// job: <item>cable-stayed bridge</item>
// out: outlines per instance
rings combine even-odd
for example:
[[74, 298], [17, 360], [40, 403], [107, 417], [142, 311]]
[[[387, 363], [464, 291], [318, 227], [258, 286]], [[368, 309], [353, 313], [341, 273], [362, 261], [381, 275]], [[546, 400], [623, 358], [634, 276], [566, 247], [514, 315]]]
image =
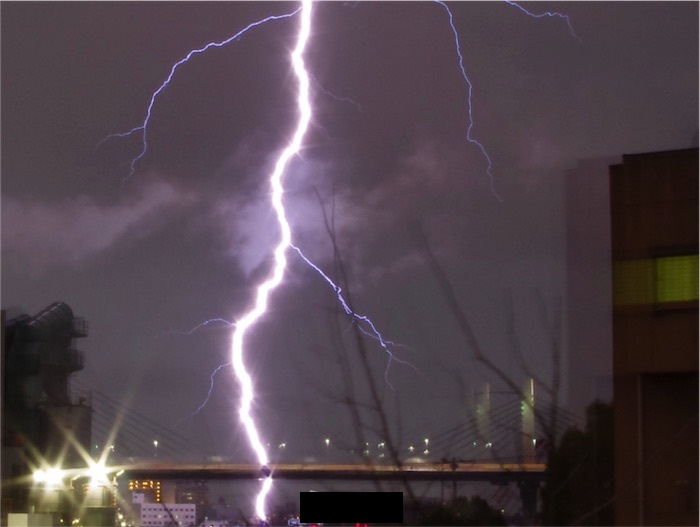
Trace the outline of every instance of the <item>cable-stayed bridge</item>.
[[[295, 459], [281, 455], [267, 467], [209, 454], [198, 444], [96, 390], [77, 381], [77, 389], [89, 393], [93, 411], [93, 454], [109, 452], [108, 464], [129, 480], [254, 481], [269, 475], [275, 480], [300, 481], [359, 482], [440, 483], [444, 492], [444, 483], [452, 484], [453, 494], [457, 496], [457, 485], [466, 482], [489, 484], [486, 499], [495, 503], [521, 502], [523, 511], [536, 509], [537, 489], [544, 480], [546, 468], [546, 450], [538, 450], [536, 442], [548, 433], [547, 426], [555, 414], [556, 435], [580, 423], [570, 414], [541, 403], [535, 410], [532, 398], [528, 406], [526, 397], [476, 397], [459, 416], [449, 415], [413, 430], [406, 430], [400, 442], [400, 461], [392, 463], [386, 442], [366, 443], [366, 450], [350, 452], [339, 448], [329, 449], [331, 439], [317, 441], [318, 455], [313, 459]], [[536, 419], [536, 412], [542, 412], [546, 419]]]
[[[577, 417], [559, 408], [554, 413], [551, 406], [539, 402], [536, 410], [513, 397], [506, 397], [497, 405], [482, 401], [474, 404], [459, 416], [447, 415], [412, 430], [405, 430], [394, 446], [398, 450], [401, 464], [405, 466], [458, 464], [463, 467], [470, 463], [488, 463], [505, 466], [516, 464], [541, 464], [546, 460], [547, 440], [552, 437], [552, 431], [546, 427], [553, 422], [552, 415], [556, 415], [554, 437], [558, 437], [565, 430], [582, 424]], [[195, 463], [213, 466], [218, 463], [239, 464], [242, 460], [206, 451], [202, 445], [169, 428], [158, 423], [97, 390], [93, 390], [76, 379], [79, 391], [89, 392], [93, 411], [93, 444], [91, 448], [93, 455], [111, 448], [110, 457], [118, 464], [151, 463], [155, 461], [166, 463]], [[272, 463], [283, 465], [389, 465], [391, 457], [385, 440], [379, 439], [360, 448], [349, 448], [333, 438], [319, 437], [315, 451], [295, 455], [284, 440], [272, 446], [277, 455], [271, 455]], [[536, 412], [545, 417], [536, 419]]]

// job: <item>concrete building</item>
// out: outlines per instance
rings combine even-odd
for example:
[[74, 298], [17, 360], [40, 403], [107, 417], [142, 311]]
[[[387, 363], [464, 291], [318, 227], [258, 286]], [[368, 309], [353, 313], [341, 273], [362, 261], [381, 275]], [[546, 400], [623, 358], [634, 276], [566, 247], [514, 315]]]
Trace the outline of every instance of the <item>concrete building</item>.
[[130, 510], [125, 511], [128, 518], [141, 527], [185, 527], [198, 524], [196, 513], [205, 510], [208, 500], [208, 487], [204, 481], [189, 481], [165, 482], [154, 479], [134, 479], [128, 481], [128, 492], [131, 497]]
[[622, 163], [610, 166], [611, 241], [613, 269], [613, 353], [615, 429], [615, 524], [620, 525], [697, 525], [698, 513], [698, 148], [623, 156]]
[[179, 503], [170, 503], [154, 502], [149, 500], [150, 493], [146, 493], [138, 491], [132, 491], [131, 510], [127, 512], [127, 518], [139, 527], [188, 527], [196, 524], [196, 504], [192, 503], [183, 504]]
[[187, 504], [142, 503], [140, 507], [140, 527], [188, 527], [196, 525], [196, 504], [191, 503]]

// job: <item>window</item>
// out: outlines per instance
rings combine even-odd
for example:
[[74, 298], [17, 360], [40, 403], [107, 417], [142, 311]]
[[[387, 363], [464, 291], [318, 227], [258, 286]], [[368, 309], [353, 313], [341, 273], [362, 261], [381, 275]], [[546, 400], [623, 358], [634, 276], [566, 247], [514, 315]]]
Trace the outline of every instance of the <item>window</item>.
[[678, 304], [695, 303], [698, 299], [698, 254], [686, 255], [664, 256], [655, 258], [655, 299], [657, 304], [663, 304], [667, 303]]
[[665, 254], [649, 258], [613, 262], [613, 302], [616, 307], [629, 306], [652, 306], [656, 309], [663, 310], [697, 307], [698, 297], [698, 254]]

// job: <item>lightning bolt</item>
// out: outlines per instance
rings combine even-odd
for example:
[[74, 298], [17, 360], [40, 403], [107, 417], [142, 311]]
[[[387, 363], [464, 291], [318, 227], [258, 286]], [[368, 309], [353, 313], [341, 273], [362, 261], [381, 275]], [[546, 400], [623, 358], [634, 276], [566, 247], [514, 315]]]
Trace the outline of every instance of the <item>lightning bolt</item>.
[[[473, 108], [472, 103], [473, 85], [468, 76], [464, 64], [464, 58], [461, 49], [459, 35], [454, 23], [454, 18], [450, 9], [444, 1], [440, 0], [434, 0], [434, 2], [442, 6], [448, 14], [449, 20], [449, 24], [453, 33], [456, 53], [458, 57], [461, 75], [467, 85], [468, 119], [468, 127], [466, 137], [467, 141], [477, 146], [481, 152], [487, 163], [486, 171], [489, 178], [492, 193], [499, 201], [503, 201], [496, 191], [494, 185], [492, 170], [493, 163], [486, 149], [482, 143], [471, 134], [474, 127]], [[553, 17], [560, 18], [565, 20], [572, 36], [581, 42], [580, 38], [575, 33], [569, 16], [558, 12], [546, 12], [538, 14], [529, 11], [513, 0], [505, 0], [508, 4], [517, 8], [533, 18]]]
[[271, 21], [289, 18], [300, 12], [302, 8], [299, 8], [294, 11], [286, 14], [278, 15], [273, 15], [252, 23], [228, 38], [219, 42], [211, 42], [200, 48], [192, 50], [183, 58], [172, 66], [169, 74], [163, 82], [153, 93], [150, 100], [144, 120], [141, 125], [135, 127], [128, 131], [112, 134], [105, 138], [96, 145], [98, 147], [106, 141], [113, 138], [118, 137], [123, 138], [138, 134], [141, 134], [141, 150], [132, 160], [130, 164], [130, 170], [123, 180], [124, 183], [127, 180], [135, 173], [137, 163], [145, 156], [148, 149], [147, 136], [147, 131], [150, 121], [155, 103], [160, 94], [167, 88], [179, 67], [188, 62], [192, 57], [205, 52], [211, 48], [216, 47], [222, 47], [241, 37], [250, 30]]
[[215, 378], [218, 373], [224, 368], [231, 366], [231, 362], [220, 365], [214, 369], [210, 376], [210, 383], [208, 391], [206, 396], [201, 404], [190, 414], [176, 422], [175, 424], [176, 428], [186, 420], [191, 418], [198, 414], [208, 403], [212, 395], [215, 384]]
[[315, 77], [315, 76], [309, 73], [311, 79], [320, 91], [335, 100], [342, 102], [346, 102], [353, 105], [359, 112], [364, 113], [362, 106], [351, 98], [338, 96], [331, 92], [325, 89], [321, 84]]
[[384, 338], [370, 318], [365, 315], [359, 314], [352, 310], [343, 295], [341, 287], [334, 283], [332, 279], [318, 266], [308, 259], [298, 247], [294, 245], [290, 245], [299, 255], [305, 263], [317, 272], [330, 286], [335, 292], [338, 300], [347, 315], [354, 317], [360, 324], [359, 328], [362, 333], [377, 341], [388, 356], [387, 365], [385, 369], [384, 376], [386, 383], [394, 390], [388, 378], [388, 373], [392, 362], [395, 361], [413, 368], [417, 372], [417, 368], [412, 364], [397, 358], [391, 350], [396, 344]]
[[582, 43], [581, 39], [577, 35], [574, 30], [569, 16], [558, 12], [554, 12], [548, 11], [541, 13], [537, 14], [530, 11], [526, 9], [522, 6], [516, 2], [511, 0], [505, 0], [508, 4], [517, 8], [529, 16], [533, 18], [538, 18], [551, 17], [560, 18], [565, 20], [572, 36], [581, 43]]
[[[225, 367], [231, 366], [231, 362], [220, 365], [214, 369], [210, 376], [210, 383], [208, 392], [202, 403], [192, 413], [176, 422], [175, 424], [176, 428], [186, 420], [193, 417], [201, 411], [206, 406], [210, 399], [214, 388], [216, 375]], [[188, 331], [168, 331], [163, 334], [191, 335], [200, 329], [215, 323], [222, 323], [230, 327], [234, 327], [236, 324], [222, 318], [213, 318], [200, 323]]]
[[455, 45], [455, 49], [459, 60], [459, 65], [462, 77], [467, 85], [468, 90], [467, 94], [468, 110], [468, 126], [466, 136], [467, 141], [477, 146], [481, 152], [487, 163], [486, 171], [489, 178], [492, 194], [502, 203], [502, 199], [495, 190], [492, 169], [492, 161], [488, 153], [482, 143], [471, 135], [474, 126], [473, 109], [472, 103], [473, 85], [468, 76], [464, 64], [464, 58], [461, 51], [459, 35], [454, 23], [453, 15], [446, 3], [440, 0], [433, 0], [443, 7], [447, 13], [449, 18], [449, 24], [453, 33]]
[[200, 329], [214, 323], [222, 323], [228, 326], [236, 326], [235, 322], [231, 322], [222, 318], [213, 318], [200, 323], [191, 329], [187, 331], [168, 331], [163, 334], [189, 335], [191, 335]]
[[[195, 413], [205, 406], [212, 391], [215, 375], [223, 368], [231, 365], [241, 389], [239, 416], [261, 469], [262, 483], [255, 504], [256, 515], [262, 520], [266, 519], [265, 502], [272, 485], [272, 480], [268, 466], [269, 459], [252, 415], [254, 396], [253, 381], [245, 366], [244, 357], [244, 343], [247, 332], [255, 325], [266, 312], [271, 293], [281, 284], [287, 266], [286, 251], [291, 248], [331, 286], [347, 315], [354, 317], [361, 331], [377, 341], [389, 357], [385, 374], [386, 380], [390, 364], [395, 360], [409, 366], [413, 366], [396, 358], [391, 349], [394, 343], [384, 338], [369, 317], [356, 313], [350, 308], [339, 287], [316, 265], [307, 258], [300, 249], [292, 244], [290, 224], [287, 219], [283, 201], [284, 188], [282, 182], [285, 171], [291, 159], [299, 153], [310, 122], [312, 113], [309, 95], [311, 77], [305, 67], [303, 56], [310, 36], [312, 8], [312, 0], [302, 0], [302, 6], [290, 13], [270, 16], [250, 24], [232, 36], [220, 42], [212, 42], [190, 52], [182, 59], [173, 65], [166, 79], [151, 96], [143, 123], [128, 131], [109, 135], [97, 145], [112, 138], [141, 134], [141, 150], [131, 161], [130, 170], [124, 181], [128, 179], [135, 173], [137, 165], [148, 151], [147, 132], [154, 106], [158, 97], [170, 83], [177, 70], [194, 56], [202, 53], [213, 47], [222, 47], [241, 37], [250, 30], [268, 22], [290, 18], [300, 13], [301, 20], [296, 46], [291, 55], [292, 66], [298, 82], [298, 121], [292, 139], [280, 155], [270, 176], [271, 200], [280, 229], [280, 239], [273, 252], [273, 266], [267, 278], [257, 286], [253, 307], [233, 324], [222, 319], [211, 319], [197, 326], [185, 334], [190, 334], [198, 329], [215, 321], [223, 322], [234, 327], [231, 337], [230, 353], [231, 361], [216, 368], [210, 378], [210, 389], [207, 398]], [[468, 116], [467, 140], [478, 147], [487, 163], [487, 173], [491, 182], [491, 191], [502, 202], [494, 188], [491, 159], [482, 143], [472, 135], [474, 124], [472, 98], [473, 86], [466, 72], [458, 34], [451, 11], [444, 1], [433, 0], [444, 8], [447, 13], [453, 34], [461, 74], [467, 86]], [[539, 15], [530, 12], [511, 0], [505, 2], [536, 18], [551, 16], [565, 19], [573, 36], [578, 39], [568, 17], [559, 13], [547, 12]], [[322, 90], [335, 98], [353, 103], [362, 111], [361, 107], [351, 100], [338, 98]]]
[[[257, 287], [254, 307], [236, 322], [231, 341], [231, 363], [241, 388], [241, 397], [239, 416], [258, 461], [262, 468], [263, 482], [255, 504], [256, 513], [260, 519], [266, 519], [265, 502], [272, 483], [268, 467], [268, 457], [251, 413], [254, 392], [252, 380], [244, 365], [244, 338], [247, 332], [260, 318], [266, 310], [270, 294], [281, 282], [286, 266], [285, 253], [291, 242], [291, 230], [287, 220], [282, 198], [283, 194], [282, 176], [291, 158], [298, 153], [311, 118], [311, 108], [309, 100], [309, 76], [304, 66], [303, 55], [310, 34], [312, 0], [303, 0], [301, 7], [289, 13], [270, 16], [252, 23], [223, 41], [211, 42], [200, 48], [192, 50], [183, 58], [172, 66], [168, 75], [159, 87], [152, 93], [143, 122], [129, 131], [109, 135], [98, 143], [97, 147], [109, 139], [128, 137], [141, 134], [141, 151], [131, 160], [129, 172], [122, 182], [127, 180], [135, 173], [137, 164], [146, 154], [148, 149], [147, 132], [155, 104], [159, 96], [169, 85], [178, 69], [193, 57], [215, 47], [222, 47], [239, 38], [252, 29], [269, 22], [289, 18], [301, 13], [301, 23], [296, 47], [291, 55], [293, 68], [299, 83], [298, 105], [299, 118], [296, 130], [291, 141], [281, 154], [270, 177], [270, 184], [272, 191], [272, 203], [276, 213], [281, 233], [280, 241], [274, 251], [274, 265], [270, 276]], [[211, 393], [215, 375], [228, 364], [223, 364], [212, 373], [209, 393], [205, 401], [194, 414], [205, 405]], [[190, 333], [211, 322], [207, 321], [192, 329]]]
[[244, 339], [248, 329], [255, 324], [266, 311], [270, 293], [281, 283], [287, 264], [285, 253], [291, 244], [291, 230], [284, 209], [282, 177], [291, 158], [299, 152], [311, 118], [311, 108], [309, 98], [309, 76], [304, 66], [303, 55], [310, 33], [312, 4], [311, 0], [303, 0], [301, 11], [301, 23], [296, 47], [291, 56], [294, 73], [298, 79], [299, 87], [297, 103], [299, 114], [298, 124], [291, 141], [281, 154], [270, 177], [271, 199], [278, 220], [281, 236], [280, 240], [274, 251], [274, 265], [270, 276], [257, 287], [255, 306], [238, 321], [232, 337], [231, 348], [231, 358], [236, 376], [241, 387], [241, 402], [239, 414], [252, 447], [263, 470], [264, 477], [261, 488], [256, 500], [256, 514], [262, 519], [266, 519], [265, 500], [273, 482], [267, 471], [268, 457], [251, 414], [251, 408], [253, 400], [253, 385], [251, 377], [244, 366]]

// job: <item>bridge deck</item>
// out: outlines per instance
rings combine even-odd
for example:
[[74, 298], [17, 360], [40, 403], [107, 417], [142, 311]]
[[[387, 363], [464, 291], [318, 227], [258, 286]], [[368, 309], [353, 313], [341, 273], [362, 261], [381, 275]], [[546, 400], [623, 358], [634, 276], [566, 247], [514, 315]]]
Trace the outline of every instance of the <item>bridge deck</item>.
[[[454, 465], [447, 463], [406, 464], [400, 468], [388, 465], [324, 464], [278, 464], [270, 465], [269, 470], [273, 479], [302, 480], [392, 480], [437, 481], [441, 480], [456, 481], [543, 481], [546, 465], [537, 463], [458, 463]], [[123, 466], [126, 477], [133, 479], [182, 479], [215, 480], [258, 479], [264, 476], [260, 466], [248, 464], [232, 464], [224, 463], [190, 464], [142, 462]]]

